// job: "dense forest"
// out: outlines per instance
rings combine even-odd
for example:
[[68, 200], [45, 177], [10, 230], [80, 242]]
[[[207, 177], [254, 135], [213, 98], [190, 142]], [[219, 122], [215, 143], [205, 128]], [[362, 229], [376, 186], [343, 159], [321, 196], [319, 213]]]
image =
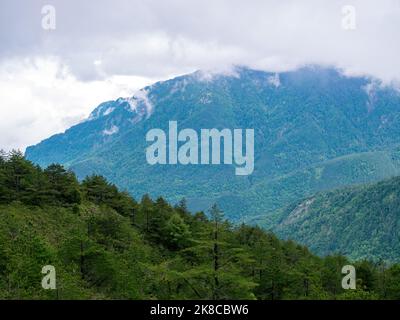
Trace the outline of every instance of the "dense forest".
[[277, 226], [273, 229], [279, 237], [292, 239], [308, 246], [311, 251], [319, 255], [324, 255], [334, 252], [339, 252], [354, 260], [369, 259], [377, 261], [381, 260], [394, 263], [400, 263], [400, 193], [400, 177], [394, 177], [375, 183], [358, 185], [319, 193], [289, 206], [280, 212]]
[[[272, 234], [254, 226], [234, 225], [225, 220], [222, 211], [215, 205], [207, 212], [189, 213], [184, 199], [174, 207], [162, 198], [155, 199], [145, 196], [138, 203], [127, 193], [119, 190], [100, 176], [90, 176], [79, 182], [73, 173], [56, 164], [43, 169], [24, 159], [23, 154], [15, 151], [7, 154], [3, 152], [0, 157], [0, 299], [400, 299], [400, 266], [366, 261], [351, 262], [345, 257], [340, 255], [321, 257], [314, 255], [305, 247], [290, 241], [282, 241]], [[352, 263], [357, 270], [357, 290], [342, 290], [342, 266]], [[43, 275], [41, 271], [44, 265], [52, 265], [56, 268], [57, 290], [44, 290], [41, 285]]]

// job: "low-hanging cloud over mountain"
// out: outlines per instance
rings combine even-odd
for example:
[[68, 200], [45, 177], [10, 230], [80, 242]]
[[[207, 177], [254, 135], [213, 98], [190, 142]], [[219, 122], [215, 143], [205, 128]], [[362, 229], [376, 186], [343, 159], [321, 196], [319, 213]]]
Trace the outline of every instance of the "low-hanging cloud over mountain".
[[[399, 38], [400, 22], [400, 1], [394, 0], [374, 1], [370, 0], [330, 1], [307, 0], [303, 1], [260, 1], [210, 0], [132, 1], [128, 0], [70, 1], [53, 0], [41, 1], [3, 0], [0, 4], [0, 89], [1, 108], [0, 145], [7, 148], [16, 147], [22, 148], [66, 127], [85, 117], [96, 104], [102, 101], [130, 94], [144, 84], [200, 69], [214, 69], [223, 70], [233, 64], [275, 71], [292, 69], [305, 64], [331, 65], [343, 69], [345, 73], [370, 75], [388, 82], [400, 80]], [[46, 14], [41, 11], [46, 4], [55, 8], [55, 29], [45, 30], [41, 23]], [[21, 132], [7, 134], [11, 129], [21, 127]], [[346, 28], [350, 14], [351, 28]], [[43, 85], [47, 80], [52, 86]]]

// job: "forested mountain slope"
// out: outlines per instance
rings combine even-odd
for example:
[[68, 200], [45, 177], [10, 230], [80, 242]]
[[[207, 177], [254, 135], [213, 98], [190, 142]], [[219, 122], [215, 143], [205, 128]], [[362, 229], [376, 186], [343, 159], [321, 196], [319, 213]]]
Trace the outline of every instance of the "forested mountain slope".
[[[214, 205], [208, 215], [200, 212], [192, 215], [188, 211], [184, 201], [173, 207], [161, 198], [153, 200], [146, 195], [139, 203], [100, 176], [90, 176], [79, 183], [74, 174], [57, 165], [42, 169], [25, 160], [19, 152], [0, 156], [0, 299], [329, 299], [370, 299], [375, 298], [400, 299], [400, 265], [389, 266], [373, 264], [367, 261], [353, 262], [357, 269], [357, 291], [344, 291], [341, 287], [341, 268], [350, 261], [339, 255], [322, 258], [311, 254], [306, 248], [291, 241], [282, 241], [258, 228], [243, 225], [235, 227], [225, 221], [219, 208]], [[41, 286], [42, 277], [41, 270], [44, 265], [52, 265], [56, 268], [57, 290], [43, 290]]]
[[400, 261], [400, 177], [395, 177], [381, 182], [327, 192], [318, 194], [289, 207], [279, 214], [279, 223], [273, 230], [282, 237], [293, 239], [308, 246], [315, 253], [322, 255], [336, 253], [340, 253], [354, 259], [373, 258], [377, 261], [380, 259], [388, 261]]
[[[308, 67], [278, 74], [238, 67], [228, 74], [213, 74], [198, 72], [155, 84], [145, 88], [130, 98], [122, 98], [104, 103], [95, 109], [87, 120], [26, 150], [27, 158], [38, 164], [46, 166], [54, 162], [62, 164], [74, 170], [81, 179], [93, 173], [104, 175], [107, 179], [138, 198], [147, 193], [154, 197], [163, 196], [174, 204], [183, 197], [187, 198], [189, 207], [194, 210], [205, 209], [216, 201], [232, 221], [243, 221], [270, 214], [294, 201], [304, 198], [318, 191], [359, 183], [370, 182], [400, 174], [400, 155], [398, 141], [400, 130], [400, 93], [395, 88], [383, 86], [378, 80], [361, 77], [348, 77], [333, 69], [317, 67]], [[220, 129], [249, 128], [255, 130], [255, 172], [248, 176], [236, 176], [232, 165], [149, 165], [146, 160], [146, 133], [153, 128], [160, 128], [168, 132], [168, 121], [178, 121], [178, 129], [191, 128], [198, 132], [202, 129], [215, 128]]]

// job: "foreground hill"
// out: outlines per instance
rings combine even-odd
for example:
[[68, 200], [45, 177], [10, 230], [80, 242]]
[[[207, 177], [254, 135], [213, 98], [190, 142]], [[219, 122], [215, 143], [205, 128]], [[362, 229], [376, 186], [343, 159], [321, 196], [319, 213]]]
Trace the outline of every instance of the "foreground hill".
[[[336, 70], [316, 67], [309, 67], [294, 71], [277, 74], [243, 68], [237, 68], [228, 74], [210, 74], [198, 72], [155, 84], [145, 88], [130, 98], [123, 98], [103, 103], [95, 109], [87, 120], [26, 150], [27, 158], [44, 167], [56, 161], [74, 170], [80, 179], [93, 173], [104, 175], [110, 181], [137, 197], [147, 193], [154, 197], [163, 196], [175, 203], [183, 197], [187, 198], [189, 206], [194, 210], [205, 209], [216, 201], [233, 221], [240, 221], [271, 213], [276, 209], [320, 191], [347, 185], [374, 181], [400, 174], [400, 153], [398, 143], [400, 128], [400, 93], [394, 89], [382, 86], [377, 80], [360, 77], [346, 77]], [[153, 128], [167, 129], [170, 120], [178, 121], [178, 129], [238, 128], [255, 130], [255, 172], [248, 176], [235, 176], [234, 166], [226, 165], [162, 165], [150, 166], [146, 160], [146, 133]]]
[[308, 246], [314, 252], [321, 255], [336, 253], [340, 253], [354, 259], [373, 258], [377, 260], [382, 259], [388, 261], [400, 261], [400, 176], [382, 182], [332, 191], [318, 194], [287, 208], [280, 214], [278, 224], [273, 230], [282, 237], [292, 239]]
[[[187, 211], [184, 200], [174, 208], [161, 198], [154, 201], [146, 196], [138, 203], [100, 176], [91, 176], [79, 183], [73, 173], [66, 171], [60, 165], [52, 165], [44, 170], [27, 161], [18, 153], [0, 156], [0, 299], [329, 299], [378, 299], [400, 299], [400, 265], [375, 265], [366, 261], [354, 263], [357, 271], [357, 290], [345, 292], [341, 287], [341, 268], [350, 262], [344, 257], [339, 255], [322, 258], [313, 255], [305, 248], [291, 241], [282, 241], [258, 228], [243, 225], [234, 227], [224, 220], [221, 211], [214, 205], [208, 217], [203, 213], [191, 214]], [[56, 268], [57, 290], [43, 290], [41, 286], [42, 277], [41, 270], [44, 265], [52, 265]]]

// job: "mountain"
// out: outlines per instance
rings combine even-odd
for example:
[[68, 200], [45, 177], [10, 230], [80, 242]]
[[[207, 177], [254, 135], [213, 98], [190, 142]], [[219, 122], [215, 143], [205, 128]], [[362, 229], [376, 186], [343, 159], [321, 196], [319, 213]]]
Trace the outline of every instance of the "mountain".
[[[101, 104], [95, 109], [87, 120], [26, 150], [26, 158], [43, 166], [56, 162], [73, 169], [81, 179], [92, 173], [101, 174], [124, 190], [128, 190], [136, 198], [148, 193], [154, 197], [162, 195], [172, 202], [176, 202], [185, 196], [192, 210], [205, 209], [216, 201], [226, 213], [227, 217], [235, 221], [250, 220], [255, 222], [262, 221], [266, 227], [273, 226], [279, 217], [274, 212], [288, 204], [320, 191], [354, 184], [371, 182], [400, 174], [400, 150], [398, 137], [400, 132], [400, 92], [391, 87], [385, 86], [377, 80], [365, 77], [347, 77], [336, 69], [311, 66], [288, 72], [272, 73], [239, 67], [228, 73], [213, 74], [200, 71], [148, 86], [130, 98], [121, 98]], [[149, 129], [160, 128], [168, 132], [169, 121], [177, 121], [179, 129], [191, 128], [199, 132], [203, 128], [255, 129], [255, 168], [253, 174], [246, 176], [237, 176], [233, 165], [149, 165], [146, 160], [146, 149], [149, 145], [145, 137]]]
[[[357, 290], [343, 290], [342, 285], [342, 267], [351, 262], [345, 257], [338, 255], [321, 258], [311, 254], [307, 248], [290, 241], [282, 241], [272, 234], [255, 227], [243, 225], [233, 225], [226, 221], [217, 206], [212, 207], [209, 218], [203, 213], [189, 213], [184, 201], [173, 207], [162, 198], [155, 200], [145, 197], [138, 203], [100, 176], [91, 176], [78, 183], [74, 174], [55, 164], [43, 169], [24, 159], [21, 153], [14, 152], [10, 154], [0, 154], [0, 299], [47, 299], [51, 300], [96, 299], [125, 300], [140, 299], [152, 300], [197, 299], [231, 300], [248, 299], [400, 299], [400, 265], [377, 265], [368, 261], [352, 262], [357, 271]], [[57, 290], [43, 290], [42, 285], [55, 286]]]
[[377, 260], [392, 261], [400, 261], [400, 177], [396, 177], [381, 182], [320, 193], [282, 210], [278, 223], [273, 230], [283, 238], [289, 238], [309, 246], [312, 251], [320, 255], [340, 253], [352, 259], [360, 259], [373, 258]]

